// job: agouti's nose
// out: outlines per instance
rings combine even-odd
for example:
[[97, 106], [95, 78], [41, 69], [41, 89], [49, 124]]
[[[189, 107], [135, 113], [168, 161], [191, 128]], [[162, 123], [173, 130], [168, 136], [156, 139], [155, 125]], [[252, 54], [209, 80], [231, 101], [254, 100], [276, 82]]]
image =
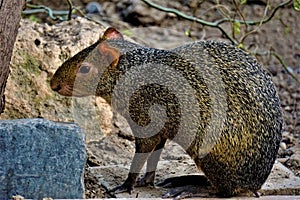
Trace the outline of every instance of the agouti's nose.
[[52, 90], [57, 92], [62, 89], [61, 85], [59, 84], [50, 83], [52, 84], [50, 85]]

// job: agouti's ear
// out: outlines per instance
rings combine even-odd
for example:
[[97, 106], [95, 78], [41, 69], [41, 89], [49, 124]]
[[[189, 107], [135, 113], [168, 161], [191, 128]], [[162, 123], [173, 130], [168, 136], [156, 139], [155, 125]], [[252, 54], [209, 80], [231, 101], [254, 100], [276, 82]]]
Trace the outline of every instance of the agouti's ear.
[[104, 33], [102, 37], [101, 36], [100, 40], [115, 39], [123, 39], [123, 36], [119, 31], [112, 27], [109, 27]]
[[104, 41], [105, 42], [100, 43], [98, 47], [99, 52], [102, 54], [103, 58], [104, 59], [109, 63], [110, 63], [113, 68], [116, 67], [119, 61], [120, 54], [118, 50], [110, 46]]

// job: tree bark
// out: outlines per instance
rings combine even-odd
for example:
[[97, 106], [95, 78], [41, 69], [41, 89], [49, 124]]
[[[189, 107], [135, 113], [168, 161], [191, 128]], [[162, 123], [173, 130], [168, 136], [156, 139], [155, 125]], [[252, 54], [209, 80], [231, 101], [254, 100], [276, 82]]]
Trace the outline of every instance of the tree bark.
[[24, 4], [24, 0], [0, 0], [0, 114], [4, 111], [5, 99], [4, 93], [7, 80], [10, 71], [9, 66], [13, 49], [14, 44], [18, 31], [19, 24], [21, 17], [21, 12], [23, 8]]

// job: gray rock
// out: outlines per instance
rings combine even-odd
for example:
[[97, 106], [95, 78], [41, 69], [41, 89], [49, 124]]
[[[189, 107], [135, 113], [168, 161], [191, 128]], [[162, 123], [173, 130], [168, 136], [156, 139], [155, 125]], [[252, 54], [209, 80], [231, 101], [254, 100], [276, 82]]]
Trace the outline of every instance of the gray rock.
[[[300, 195], [300, 177], [296, 176], [295, 175], [291, 170], [279, 162], [275, 162], [272, 171], [265, 184], [262, 186], [261, 193], [265, 195], [295, 195]], [[298, 196], [298, 200], [300, 197]]]
[[295, 146], [291, 148], [292, 154], [290, 157], [288, 157], [285, 163], [285, 164], [289, 169], [293, 170], [294, 173], [298, 176], [300, 176], [300, 144], [296, 144]]
[[6, 120], [0, 121], [0, 199], [9, 199], [14, 195], [20, 195], [30, 199], [40, 199], [44, 197], [61, 198], [84, 198], [84, 185], [83, 180], [84, 168], [86, 160], [86, 153], [84, 133], [75, 123], [58, 123], [43, 119], [21, 119], [19, 120]]
[[101, 5], [97, 2], [92, 2], [94, 1], [90, 2], [89, 2], [86, 7], [86, 13], [89, 14], [98, 14], [103, 15], [103, 11]]
[[116, 10], [120, 13], [121, 18], [125, 21], [131, 23], [131, 24], [136, 26], [148, 24], [157, 25], [161, 24], [164, 19], [166, 18], [167, 14], [156, 9], [152, 8], [151, 8], [144, 3], [140, 1], [136, 0], [123, 0], [118, 2], [116, 6]]

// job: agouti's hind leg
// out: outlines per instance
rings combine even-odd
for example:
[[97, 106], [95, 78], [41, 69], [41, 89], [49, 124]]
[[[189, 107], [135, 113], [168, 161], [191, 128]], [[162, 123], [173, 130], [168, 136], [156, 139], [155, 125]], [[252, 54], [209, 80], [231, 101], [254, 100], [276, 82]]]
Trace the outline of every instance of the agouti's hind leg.
[[149, 157], [147, 161], [147, 162], [146, 172], [143, 177], [137, 180], [136, 187], [148, 186], [149, 185], [154, 186], [155, 173], [161, 153], [162, 153], [164, 146], [166, 142], [166, 139], [163, 139], [155, 148], [154, 150]]

